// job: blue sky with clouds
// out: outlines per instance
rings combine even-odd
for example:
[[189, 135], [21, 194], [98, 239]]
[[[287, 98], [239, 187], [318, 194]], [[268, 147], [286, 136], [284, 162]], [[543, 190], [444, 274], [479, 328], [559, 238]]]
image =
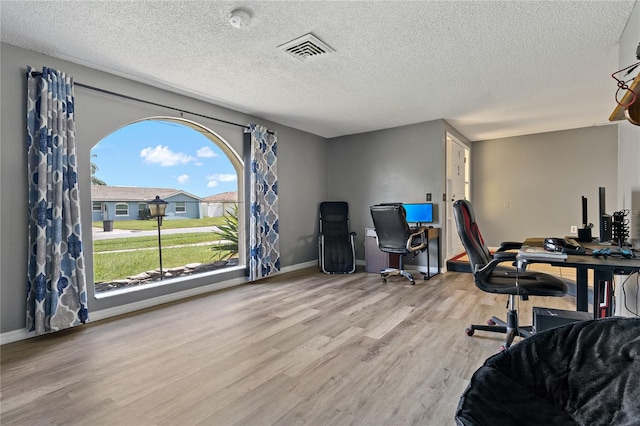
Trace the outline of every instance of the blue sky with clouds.
[[92, 161], [98, 166], [97, 177], [112, 186], [128, 186], [174, 188], [202, 197], [213, 195], [224, 192], [237, 190], [237, 179], [236, 172], [226, 155], [214, 143], [197, 131], [187, 126], [172, 122], [152, 120], [127, 125], [107, 136], [92, 149]]

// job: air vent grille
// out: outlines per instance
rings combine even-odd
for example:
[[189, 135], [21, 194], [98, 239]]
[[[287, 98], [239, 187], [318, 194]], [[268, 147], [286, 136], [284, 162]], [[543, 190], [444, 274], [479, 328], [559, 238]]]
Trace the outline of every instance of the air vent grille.
[[288, 54], [300, 61], [304, 62], [312, 58], [328, 53], [336, 51], [319, 39], [310, 33], [278, 46], [278, 48]]

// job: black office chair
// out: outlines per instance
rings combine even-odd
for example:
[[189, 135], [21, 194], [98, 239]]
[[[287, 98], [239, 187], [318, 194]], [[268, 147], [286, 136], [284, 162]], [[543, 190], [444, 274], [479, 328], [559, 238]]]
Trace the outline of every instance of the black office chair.
[[388, 276], [400, 275], [408, 279], [415, 286], [415, 281], [411, 273], [404, 269], [404, 264], [403, 260], [404, 256], [412, 253], [414, 257], [419, 253], [427, 249], [428, 240], [426, 232], [428, 228], [424, 227], [412, 232], [406, 220], [406, 213], [404, 207], [400, 204], [382, 204], [369, 207], [377, 237], [378, 246], [382, 252], [392, 253], [399, 255], [399, 268], [388, 268], [381, 270], [381, 278], [385, 284]]
[[329, 274], [334, 274], [353, 273], [356, 268], [355, 250], [354, 241], [355, 232], [350, 232], [349, 227], [348, 203], [340, 201], [322, 202], [319, 209], [320, 220], [318, 244], [319, 252], [319, 261], [323, 272]]
[[568, 287], [565, 282], [551, 275], [538, 272], [525, 271], [512, 267], [498, 266], [505, 261], [515, 265], [517, 252], [507, 252], [506, 250], [519, 248], [521, 243], [509, 242], [503, 243], [496, 253], [492, 256], [485, 244], [475, 219], [471, 203], [466, 200], [458, 200], [453, 203], [453, 209], [459, 236], [468, 256], [476, 286], [485, 292], [509, 295], [509, 309], [506, 323], [494, 316], [488, 321], [488, 325], [472, 325], [464, 331], [471, 337], [476, 330], [504, 333], [506, 337], [503, 348], [508, 348], [516, 335], [523, 337], [529, 337], [532, 333], [532, 326], [521, 327], [518, 323], [518, 315], [515, 303], [516, 296], [522, 297], [525, 301], [530, 296], [550, 296], [561, 297], [567, 294]]

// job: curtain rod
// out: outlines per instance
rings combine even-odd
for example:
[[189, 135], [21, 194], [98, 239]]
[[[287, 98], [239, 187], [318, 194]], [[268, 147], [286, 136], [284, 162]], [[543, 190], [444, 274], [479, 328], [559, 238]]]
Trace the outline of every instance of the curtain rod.
[[[224, 120], [209, 116], [184, 110], [177, 108], [153, 102], [138, 98], [99, 88], [74, 81], [74, 86], [76, 86], [95, 91], [110, 95], [119, 97], [130, 100], [164, 108], [179, 112], [193, 115], [236, 126], [246, 129], [250, 128], [249, 126]], [[42, 73], [37, 71], [31, 71], [32, 75], [37, 76], [42, 76]], [[268, 133], [273, 134], [273, 131], [268, 131]]]

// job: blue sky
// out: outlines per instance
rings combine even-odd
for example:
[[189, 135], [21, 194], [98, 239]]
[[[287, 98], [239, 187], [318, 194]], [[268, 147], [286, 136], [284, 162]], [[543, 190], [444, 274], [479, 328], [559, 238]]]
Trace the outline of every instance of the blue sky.
[[171, 188], [182, 190], [201, 197], [205, 197], [224, 192], [237, 190], [237, 179], [236, 172], [226, 155], [214, 143], [197, 131], [187, 126], [172, 122], [153, 120], [148, 120], [131, 124], [114, 132], [103, 139], [91, 150], [92, 160], [99, 168], [95, 176], [112, 186], [129, 186]]

